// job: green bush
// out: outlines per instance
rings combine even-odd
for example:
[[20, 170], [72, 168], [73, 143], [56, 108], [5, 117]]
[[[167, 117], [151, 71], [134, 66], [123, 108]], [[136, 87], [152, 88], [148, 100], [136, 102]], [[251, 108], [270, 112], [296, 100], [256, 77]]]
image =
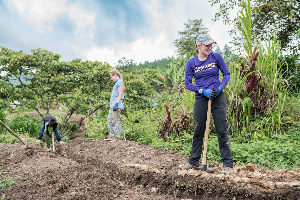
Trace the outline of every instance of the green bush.
[[[0, 112], [0, 120], [4, 123], [6, 123], [6, 117], [3, 111], [1, 109]], [[0, 134], [3, 133], [6, 129], [1, 125], [0, 126]]]
[[158, 139], [157, 126], [158, 121], [157, 121], [154, 113], [152, 111], [154, 110], [137, 110], [135, 111], [127, 112], [127, 118], [126, 116], [122, 117], [122, 132], [126, 134], [126, 139], [131, 140], [132, 140], [146, 144], [151, 144], [153, 140]]
[[99, 139], [106, 137], [109, 133], [108, 134], [107, 118], [103, 117], [97, 117], [93, 118], [91, 117], [86, 121], [90, 121], [89, 122], [85, 124], [85, 129], [84, 136], [88, 138]]
[[152, 103], [150, 99], [153, 93], [153, 90], [152, 90], [150, 85], [146, 83], [135, 74], [125, 74], [124, 77], [125, 90], [124, 101], [124, 105], [126, 109], [137, 109], [137, 110], [141, 109], [150, 108]]
[[278, 66], [281, 70], [281, 72], [283, 76], [288, 82], [289, 83], [288, 85], [291, 90], [293, 93], [298, 92], [300, 91], [300, 65], [297, 61], [294, 56], [290, 55], [286, 55], [284, 56], [280, 56], [279, 59]]
[[31, 136], [29, 137], [33, 137], [37, 138], [40, 129], [41, 121], [41, 120], [37, 118], [35, 118], [29, 115], [20, 115], [10, 121], [7, 125], [11, 128], [10, 129], [14, 131], [15, 133], [20, 134], [28, 133]]
[[163, 90], [164, 88], [164, 86], [157, 83], [158, 82], [152, 81], [155, 80], [159, 80], [160, 78], [159, 73], [157, 69], [143, 69], [144, 74], [143, 75], [143, 80], [145, 83], [150, 85], [152, 90], [156, 90], [154, 91], [159, 92]]

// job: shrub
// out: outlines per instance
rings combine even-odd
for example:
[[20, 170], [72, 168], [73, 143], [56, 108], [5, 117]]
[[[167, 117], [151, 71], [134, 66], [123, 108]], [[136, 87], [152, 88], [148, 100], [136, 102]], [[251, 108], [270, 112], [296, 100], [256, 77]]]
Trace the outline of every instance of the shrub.
[[85, 129], [84, 136], [88, 138], [99, 139], [106, 137], [109, 133], [108, 131], [107, 120], [105, 117], [98, 117], [100, 116], [92, 118], [93, 117], [88, 118], [86, 123], [85, 124]]
[[[0, 120], [4, 123], [6, 123], [6, 118], [5, 120], [6, 117], [2, 110], [0, 110]], [[6, 130], [1, 124], [0, 127], [0, 134], [4, 132]]]
[[183, 105], [179, 104], [181, 108], [181, 110], [175, 113], [175, 117], [171, 118], [171, 114], [173, 107], [174, 103], [169, 107], [166, 105], [164, 105], [166, 109], [167, 115], [166, 113], [166, 118], [162, 120], [159, 124], [158, 128], [158, 132], [162, 138], [166, 141], [167, 139], [166, 135], [167, 136], [172, 136], [175, 138], [186, 132], [187, 133], [192, 134], [193, 132], [193, 128], [192, 123], [193, 125], [193, 120], [192, 116], [193, 116], [192, 112], [188, 111], [188, 109]]
[[159, 92], [163, 90], [164, 86], [161, 84], [159, 84], [153, 80], [159, 80], [160, 78], [159, 73], [157, 69], [149, 69], [145, 68], [147, 69], [143, 69], [144, 74], [143, 75], [143, 79], [145, 83], [150, 85], [152, 88], [150, 89], [157, 91], [155, 92]]
[[125, 90], [124, 99], [124, 104], [125, 108], [134, 109], [141, 109], [150, 108], [152, 104], [150, 97], [152, 96], [153, 92], [149, 84], [147, 84], [142, 80], [134, 74], [129, 73], [131, 74], [125, 74], [124, 77]]
[[290, 55], [284, 55], [286, 56], [281, 56], [279, 57], [278, 68], [280, 68], [283, 76], [283, 78], [287, 80], [289, 84], [288, 85], [292, 92], [299, 92], [300, 90], [300, 65], [294, 57]]
[[7, 124], [10, 128], [12, 130], [16, 133], [19, 134], [27, 133], [31, 136], [29, 137], [33, 137], [37, 138], [40, 129], [41, 121], [41, 120], [37, 118], [35, 118], [27, 114], [28, 115], [20, 115], [13, 119]]

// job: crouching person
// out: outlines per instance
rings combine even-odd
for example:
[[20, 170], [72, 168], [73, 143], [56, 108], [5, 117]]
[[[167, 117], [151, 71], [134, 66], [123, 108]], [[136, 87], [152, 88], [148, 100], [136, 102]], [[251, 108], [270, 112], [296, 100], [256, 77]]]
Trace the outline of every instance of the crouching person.
[[61, 137], [57, 128], [58, 123], [55, 117], [51, 115], [46, 115], [48, 116], [43, 117], [41, 126], [38, 139], [40, 143], [41, 141], [41, 140], [46, 129], [46, 133], [50, 138], [52, 137], [49, 132], [48, 128], [51, 127], [52, 127], [54, 133], [55, 133], [57, 140], [59, 143], [63, 143], [61, 139]]

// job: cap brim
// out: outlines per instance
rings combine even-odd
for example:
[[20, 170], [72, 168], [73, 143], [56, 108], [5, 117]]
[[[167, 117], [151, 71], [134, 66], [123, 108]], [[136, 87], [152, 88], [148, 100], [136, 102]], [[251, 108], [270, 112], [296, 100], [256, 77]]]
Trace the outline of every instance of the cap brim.
[[205, 43], [197, 43], [197, 45], [200, 44], [208, 45], [213, 43], [216, 44], [218, 43], [213, 40], [210, 40]]

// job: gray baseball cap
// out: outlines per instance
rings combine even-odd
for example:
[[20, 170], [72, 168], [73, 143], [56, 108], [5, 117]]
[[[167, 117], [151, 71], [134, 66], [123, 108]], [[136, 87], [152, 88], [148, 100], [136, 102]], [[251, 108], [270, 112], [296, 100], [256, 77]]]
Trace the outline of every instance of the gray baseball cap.
[[213, 43], [217, 44], [215, 40], [211, 38], [208, 34], [202, 34], [198, 36], [196, 40], [196, 47], [198, 44], [202, 44], [207, 45]]

